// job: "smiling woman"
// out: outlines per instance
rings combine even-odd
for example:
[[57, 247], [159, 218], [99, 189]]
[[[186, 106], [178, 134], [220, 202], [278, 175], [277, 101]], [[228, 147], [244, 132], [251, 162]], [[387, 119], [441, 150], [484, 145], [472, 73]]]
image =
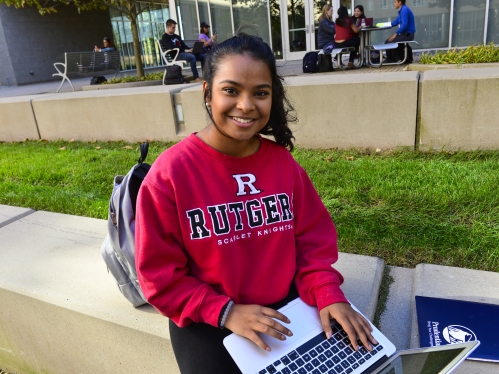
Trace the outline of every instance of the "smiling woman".
[[[294, 335], [289, 328], [290, 319], [276, 310], [299, 296], [309, 305], [317, 306], [324, 331], [329, 338], [332, 334], [330, 319], [335, 318], [349, 334], [353, 349], [358, 350], [357, 336], [369, 351], [375, 342], [368, 322], [350, 306], [340, 288], [343, 278], [332, 266], [338, 259], [336, 231], [330, 216], [304, 170], [293, 158], [288, 149], [293, 149], [292, 133], [287, 124], [294, 119], [271, 49], [261, 38], [240, 34], [214, 46], [207, 58], [203, 75], [206, 80], [203, 84], [204, 100], [211, 123], [198, 133], [191, 135], [159, 156], [142, 184], [137, 201], [136, 230], [136, 260], [138, 279], [147, 301], [170, 319], [170, 337], [180, 371], [185, 374], [238, 373], [238, 368], [223, 345], [223, 339], [232, 332], [247, 338], [262, 349], [269, 351], [270, 347], [259, 334], [265, 334], [282, 341]], [[276, 142], [263, 138], [260, 134], [273, 136]]]

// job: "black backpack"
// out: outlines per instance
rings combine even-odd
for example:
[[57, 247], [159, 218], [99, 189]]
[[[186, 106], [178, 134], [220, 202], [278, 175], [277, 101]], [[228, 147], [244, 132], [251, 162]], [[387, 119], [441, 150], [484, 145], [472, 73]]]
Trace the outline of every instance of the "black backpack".
[[305, 54], [303, 58], [303, 72], [306, 73], [316, 73], [317, 71], [318, 56], [318, 52], [313, 51]]
[[164, 84], [167, 85], [177, 84], [181, 84], [185, 83], [185, 79], [182, 75], [182, 69], [180, 66], [176, 65], [172, 65], [170, 66], [166, 66], [166, 73], [164, 77]]
[[95, 76], [91, 79], [90, 84], [91, 85], [96, 85], [100, 84], [104, 82], [107, 82], [107, 79], [103, 76]]
[[331, 54], [319, 54], [318, 57], [318, 72], [328, 72], [333, 71], [332, 57]]

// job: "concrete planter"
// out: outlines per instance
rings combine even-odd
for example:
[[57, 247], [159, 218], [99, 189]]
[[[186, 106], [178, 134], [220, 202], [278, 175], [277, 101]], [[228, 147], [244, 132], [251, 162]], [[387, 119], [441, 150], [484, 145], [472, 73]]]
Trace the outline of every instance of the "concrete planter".
[[431, 70], [437, 70], [458, 69], [481, 68], [499, 68], [499, 63], [485, 63], [463, 64], [422, 64], [412, 63], [414, 64], [409, 64], [405, 70], [423, 72]]
[[124, 83], [108, 84], [90, 85], [81, 87], [83, 91], [97, 90], [101, 90], [119, 88], [127, 88], [140, 87], [160, 85], [162, 84], [162, 80], [156, 80], [152, 81], [146, 81], [134, 82]]

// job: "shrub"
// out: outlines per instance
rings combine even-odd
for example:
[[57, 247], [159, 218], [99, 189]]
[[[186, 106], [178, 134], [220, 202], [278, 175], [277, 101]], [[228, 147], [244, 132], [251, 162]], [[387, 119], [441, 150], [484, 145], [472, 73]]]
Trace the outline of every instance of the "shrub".
[[125, 74], [123, 77], [119, 78], [112, 78], [106, 82], [101, 83], [103, 84], [107, 84], [126, 83], [134, 82], [147, 81], [162, 80], [163, 76], [163, 72], [155, 72], [153, 73], [149, 73], [148, 75], [147, 73], [145, 77], [140, 78], [136, 76], [129, 76]]
[[439, 51], [433, 54], [429, 53], [423, 53], [420, 62], [422, 64], [455, 64], [478, 63], [484, 63], [499, 62], [499, 47], [494, 45], [493, 43], [486, 45], [480, 45], [470, 46], [464, 49], [460, 49], [454, 48], [453, 50]]

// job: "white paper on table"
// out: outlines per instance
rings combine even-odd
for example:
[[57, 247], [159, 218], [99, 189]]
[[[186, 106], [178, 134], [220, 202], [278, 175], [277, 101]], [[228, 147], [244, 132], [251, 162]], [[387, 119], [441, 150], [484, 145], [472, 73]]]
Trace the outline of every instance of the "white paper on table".
[[387, 27], [391, 26], [391, 22], [385, 22], [383, 23], [377, 23], [376, 26], [379, 27]]

